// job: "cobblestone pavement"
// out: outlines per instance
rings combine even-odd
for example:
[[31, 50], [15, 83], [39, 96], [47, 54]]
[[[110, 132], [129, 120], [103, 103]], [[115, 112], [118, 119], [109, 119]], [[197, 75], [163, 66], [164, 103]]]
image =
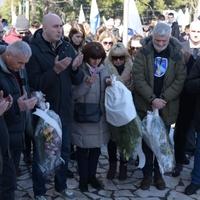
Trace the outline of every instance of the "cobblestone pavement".
[[[81, 193], [78, 188], [78, 179], [76, 162], [71, 162], [70, 166], [76, 177], [72, 179], [68, 179], [67, 184], [68, 184], [68, 188], [74, 191], [76, 200], [92, 200], [90, 199], [99, 200], [156, 200], [200, 200], [200, 191], [197, 192], [197, 194], [190, 196], [185, 195], [183, 192], [186, 186], [189, 184], [190, 180], [191, 170], [193, 165], [193, 161], [191, 159], [190, 165], [185, 165], [180, 177], [174, 178], [175, 177], [165, 176], [164, 178], [166, 182], [167, 188], [163, 191], [159, 191], [152, 185], [148, 191], [144, 191], [139, 188], [140, 182], [142, 178], [142, 174], [141, 170], [136, 168], [132, 162], [128, 166], [128, 179], [124, 181], [119, 181], [117, 178], [112, 181], [106, 179], [106, 173], [108, 169], [108, 165], [107, 154], [105, 149], [103, 149], [99, 162], [97, 177], [103, 182], [105, 190], [98, 191], [90, 187], [89, 188], [89, 192]], [[31, 168], [28, 168], [22, 161], [20, 165], [21, 174], [18, 178], [18, 183], [16, 195], [16, 200], [29, 200], [34, 199], [33, 196], [31, 174]], [[49, 181], [46, 185], [48, 189], [46, 196], [48, 200], [62, 200], [62, 198], [55, 194], [54, 190], [54, 186], [53, 182]]]

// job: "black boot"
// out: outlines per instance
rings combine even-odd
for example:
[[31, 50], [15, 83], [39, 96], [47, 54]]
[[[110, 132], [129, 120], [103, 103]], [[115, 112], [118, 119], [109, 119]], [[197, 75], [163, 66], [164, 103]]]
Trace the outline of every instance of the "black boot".
[[79, 188], [81, 192], [88, 192], [88, 181], [84, 181], [80, 180], [79, 184]]
[[110, 180], [114, 179], [115, 175], [116, 175], [117, 163], [118, 162], [109, 162], [109, 169], [107, 175], [107, 179], [111, 179]]
[[99, 181], [96, 177], [93, 177], [89, 178], [89, 179], [88, 183], [94, 188], [98, 190], [99, 190], [103, 189], [103, 185], [101, 181]]
[[127, 162], [123, 163], [125, 162], [120, 162], [119, 173], [119, 180], [122, 180], [120, 181], [125, 180], [127, 179]]

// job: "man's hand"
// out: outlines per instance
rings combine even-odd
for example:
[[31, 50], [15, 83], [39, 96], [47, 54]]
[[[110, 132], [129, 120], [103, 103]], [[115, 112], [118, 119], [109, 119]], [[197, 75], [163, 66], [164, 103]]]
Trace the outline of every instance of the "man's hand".
[[79, 53], [75, 58], [73, 61], [72, 66], [72, 70], [75, 71], [76, 71], [78, 67], [82, 64], [83, 60], [83, 54], [81, 53]]
[[0, 116], [8, 109], [9, 103], [9, 102], [4, 99], [1, 99], [0, 102]]
[[155, 109], [163, 109], [166, 105], [167, 102], [164, 100], [160, 98], [155, 98], [152, 102], [152, 108]]
[[7, 110], [11, 107], [13, 103], [13, 99], [11, 95], [10, 94], [5, 98], [6, 100], [6, 102], [7, 100], [9, 104]]
[[70, 64], [72, 60], [72, 58], [68, 57], [63, 58], [65, 59], [59, 60], [58, 59], [58, 55], [55, 59], [55, 61], [54, 68], [53, 68], [56, 73], [59, 74], [60, 73], [66, 69], [67, 69], [67, 68]]
[[0, 115], [1, 115], [11, 107], [13, 103], [13, 99], [11, 95], [9, 95], [5, 98], [3, 97], [4, 95], [4, 93], [1, 89], [0, 94]]
[[20, 97], [19, 97], [17, 101], [18, 103], [19, 109], [20, 107], [20, 111], [24, 111], [33, 109], [37, 102], [37, 99], [38, 98], [34, 97], [27, 99], [27, 95], [26, 93], [24, 94]]

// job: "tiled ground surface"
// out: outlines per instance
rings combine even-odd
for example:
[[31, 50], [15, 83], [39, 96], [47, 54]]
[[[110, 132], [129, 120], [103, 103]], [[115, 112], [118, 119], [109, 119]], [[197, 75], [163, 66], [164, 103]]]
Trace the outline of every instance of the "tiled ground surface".
[[[88, 200], [92, 199], [99, 200], [113, 200], [111, 199], [120, 200], [200, 200], [200, 191], [197, 192], [197, 194], [190, 196], [186, 196], [183, 192], [185, 188], [190, 182], [190, 176], [193, 163], [191, 159], [190, 165], [185, 165], [180, 177], [174, 178], [175, 177], [166, 176], [164, 177], [166, 182], [167, 188], [163, 191], [159, 191], [152, 185], [149, 190], [145, 191], [141, 190], [139, 186], [142, 176], [141, 170], [135, 168], [134, 164], [130, 163], [128, 167], [128, 179], [125, 181], [119, 181], [117, 178], [112, 181], [106, 179], [106, 173], [108, 169], [108, 163], [106, 149], [102, 149], [102, 154], [100, 158], [97, 177], [104, 183], [104, 190], [97, 191], [89, 187], [89, 192], [83, 194], [79, 191], [78, 186], [78, 177], [76, 171], [76, 162], [71, 162], [70, 167], [75, 174], [75, 179], [68, 179], [68, 187], [74, 191], [77, 200]], [[31, 169], [26, 166], [22, 161], [20, 165], [21, 174], [18, 178], [18, 188], [16, 194], [16, 200], [29, 200], [34, 199], [33, 196], [31, 174]], [[63, 199], [54, 193], [54, 185], [52, 181], [46, 184], [48, 191], [46, 195], [48, 200], [61, 200]]]

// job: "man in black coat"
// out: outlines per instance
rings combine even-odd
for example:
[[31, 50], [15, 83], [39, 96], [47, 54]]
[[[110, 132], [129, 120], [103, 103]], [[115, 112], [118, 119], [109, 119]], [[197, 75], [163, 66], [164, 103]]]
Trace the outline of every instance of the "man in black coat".
[[172, 36], [177, 38], [178, 40], [180, 37], [180, 31], [178, 23], [175, 19], [174, 17], [174, 13], [169, 13], [168, 16], [168, 24], [171, 26], [172, 30], [171, 36], [172, 34]]
[[[33, 54], [27, 66], [28, 77], [30, 82], [30, 87], [36, 90], [41, 90], [45, 95], [46, 100], [50, 103], [50, 108], [56, 112], [60, 116], [62, 124], [62, 146], [61, 157], [65, 160], [65, 164], [56, 172], [55, 179], [55, 190], [65, 198], [72, 197], [73, 193], [68, 190], [66, 183], [68, 162], [70, 151], [70, 137], [71, 133], [72, 111], [72, 84], [78, 85], [82, 82], [84, 74], [79, 68], [82, 62], [83, 57], [81, 54], [75, 55], [75, 52], [72, 46], [68, 43], [62, 40], [62, 36], [63, 32], [62, 27], [62, 22], [59, 16], [51, 13], [44, 16], [43, 19], [43, 28], [36, 31], [30, 43]], [[36, 148], [34, 148], [33, 171], [33, 187], [35, 199], [45, 199], [46, 188], [45, 187], [45, 180], [37, 164], [38, 158], [38, 153]]]
[[28, 61], [31, 55], [31, 50], [28, 44], [22, 41], [17, 41], [12, 44], [7, 46], [5, 51], [0, 57], [0, 88], [4, 93], [4, 98], [8, 99], [9, 102], [11, 102], [11, 95], [13, 99], [13, 103], [9, 110], [4, 114], [4, 121], [2, 121], [3, 128], [8, 132], [9, 138], [4, 132], [5, 138], [4, 136], [3, 141], [9, 141], [9, 152], [5, 150], [3, 155], [2, 153], [3, 161], [3, 166], [2, 173], [0, 176], [0, 199], [9, 200], [14, 200], [14, 192], [16, 188], [16, 170], [19, 165], [20, 157], [24, 144], [23, 137], [24, 139], [25, 121], [25, 111], [32, 109], [35, 105], [37, 101], [36, 97], [28, 99], [26, 93], [24, 93], [20, 76], [19, 71], [24, 68], [25, 65]]
[[196, 148], [194, 156], [194, 165], [192, 173], [191, 182], [186, 188], [185, 190], [185, 194], [190, 195], [194, 194], [196, 191], [200, 189], [200, 144], [200, 59], [199, 57], [197, 61], [195, 64], [192, 68], [188, 78], [186, 80], [186, 85], [185, 87], [187, 92], [191, 94], [195, 94], [196, 96], [196, 102], [194, 112], [194, 123], [195, 129], [197, 133], [196, 146]]

